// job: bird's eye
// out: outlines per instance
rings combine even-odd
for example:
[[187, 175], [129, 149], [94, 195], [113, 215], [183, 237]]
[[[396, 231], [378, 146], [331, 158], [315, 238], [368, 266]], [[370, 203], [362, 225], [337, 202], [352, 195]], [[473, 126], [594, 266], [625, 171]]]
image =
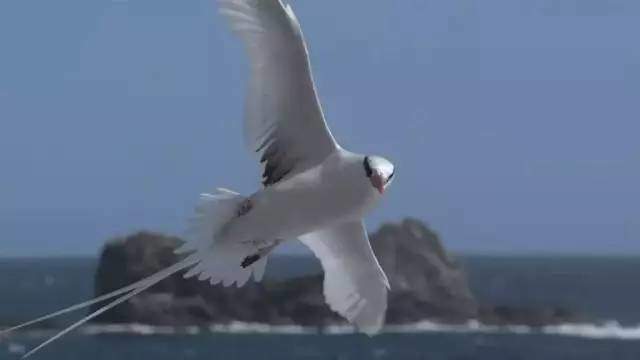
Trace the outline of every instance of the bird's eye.
[[396, 172], [392, 172], [388, 177], [386, 182], [388, 182], [386, 183], [390, 182], [393, 177], [395, 173]]

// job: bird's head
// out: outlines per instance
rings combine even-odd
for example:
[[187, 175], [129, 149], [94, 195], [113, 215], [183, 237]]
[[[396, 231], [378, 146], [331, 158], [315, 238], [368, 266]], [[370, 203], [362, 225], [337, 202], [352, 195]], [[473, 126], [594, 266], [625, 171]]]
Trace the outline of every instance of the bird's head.
[[364, 159], [363, 164], [366, 176], [370, 181], [372, 186], [382, 195], [387, 187], [392, 181], [394, 174], [394, 166], [390, 161], [378, 156], [365, 156]]

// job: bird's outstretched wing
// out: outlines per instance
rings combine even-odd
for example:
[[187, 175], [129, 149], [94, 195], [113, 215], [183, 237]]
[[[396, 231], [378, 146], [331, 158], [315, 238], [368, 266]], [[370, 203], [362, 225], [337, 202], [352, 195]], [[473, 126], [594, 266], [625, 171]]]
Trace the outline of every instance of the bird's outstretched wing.
[[250, 150], [257, 152], [264, 167], [262, 183], [267, 186], [321, 163], [337, 146], [326, 124], [313, 82], [307, 49], [299, 23], [290, 6], [286, 6], [279, 0], [219, 0], [221, 12], [229, 18], [232, 30], [242, 38], [246, 46], [252, 70], [246, 103], [245, 116], [245, 141]]
[[359, 330], [371, 335], [379, 331], [383, 324], [387, 303], [387, 290], [389, 286], [388, 280], [372, 251], [366, 231], [362, 222], [348, 222], [301, 236], [300, 240], [311, 249], [321, 262], [324, 272], [324, 294], [329, 307], [357, 326]]

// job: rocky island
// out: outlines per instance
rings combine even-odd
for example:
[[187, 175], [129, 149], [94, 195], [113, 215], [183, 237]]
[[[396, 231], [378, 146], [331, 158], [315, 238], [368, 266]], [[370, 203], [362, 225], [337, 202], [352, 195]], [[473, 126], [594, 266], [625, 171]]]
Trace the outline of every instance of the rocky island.
[[[509, 306], [478, 304], [468, 284], [465, 272], [461, 265], [447, 253], [437, 235], [419, 220], [407, 219], [398, 224], [386, 224], [370, 235], [372, 247], [390, 281], [390, 288], [386, 324], [403, 324], [426, 320], [454, 324], [476, 319], [483, 323], [502, 325], [513, 324], [535, 326], [582, 321], [581, 317], [563, 308], [517, 308]], [[294, 324], [308, 326], [321, 326], [345, 323], [325, 305], [322, 293], [322, 273], [283, 279], [266, 279], [259, 283], [250, 281], [242, 288], [215, 286], [193, 279], [183, 279], [181, 274], [176, 274], [164, 280], [144, 293], [100, 316], [94, 321], [106, 323], [140, 323], [156, 325], [203, 325], [236, 321], [277, 325]], [[178, 238], [147, 232], [140, 232], [127, 237], [115, 239], [105, 244], [95, 276], [95, 296], [100, 295], [134, 282], [174, 263], [180, 259], [172, 251], [183, 242]]]

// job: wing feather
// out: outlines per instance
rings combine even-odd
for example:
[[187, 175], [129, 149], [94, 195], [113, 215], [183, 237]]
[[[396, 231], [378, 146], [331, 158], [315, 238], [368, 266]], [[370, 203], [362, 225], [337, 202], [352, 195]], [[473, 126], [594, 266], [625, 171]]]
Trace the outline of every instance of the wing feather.
[[319, 164], [336, 149], [337, 145], [326, 124], [318, 98], [312, 76], [307, 49], [299, 23], [290, 6], [286, 6], [279, 0], [219, 0], [221, 11], [230, 21], [232, 30], [244, 41], [250, 60], [252, 72], [249, 86], [245, 112], [245, 141], [250, 150], [257, 152], [263, 167], [263, 184], [267, 186]]
[[389, 285], [387, 278], [377, 260], [370, 245], [366, 230], [361, 222], [350, 222], [304, 235], [300, 239], [320, 259], [324, 272], [324, 293], [326, 301], [332, 310], [338, 313], [357, 326], [359, 330], [371, 335], [377, 333], [383, 325], [387, 304], [387, 292]]

